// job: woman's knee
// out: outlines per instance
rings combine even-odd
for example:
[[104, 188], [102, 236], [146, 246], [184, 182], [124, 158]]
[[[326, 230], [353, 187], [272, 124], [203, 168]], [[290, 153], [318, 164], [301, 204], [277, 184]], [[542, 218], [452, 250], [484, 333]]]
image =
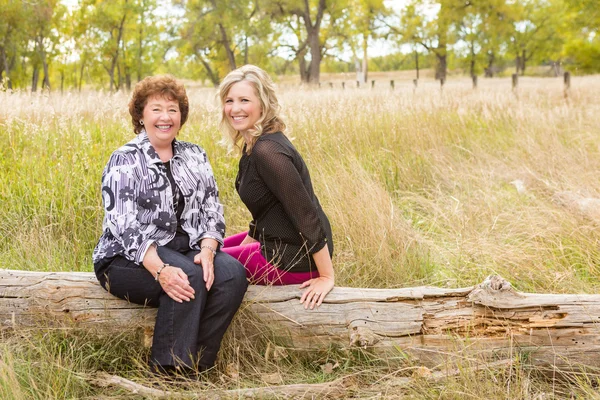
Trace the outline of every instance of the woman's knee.
[[235, 258], [223, 252], [218, 252], [214, 260], [215, 272], [215, 284], [220, 283], [230, 282], [229, 284], [237, 287], [241, 290], [245, 290], [247, 286], [246, 271], [243, 265]]
[[200, 265], [195, 264], [193, 260], [180, 253], [170, 249], [162, 247], [158, 247], [157, 251], [163, 262], [173, 267], [180, 268], [187, 276], [191, 286], [198, 291], [198, 288], [204, 287], [203, 271]]

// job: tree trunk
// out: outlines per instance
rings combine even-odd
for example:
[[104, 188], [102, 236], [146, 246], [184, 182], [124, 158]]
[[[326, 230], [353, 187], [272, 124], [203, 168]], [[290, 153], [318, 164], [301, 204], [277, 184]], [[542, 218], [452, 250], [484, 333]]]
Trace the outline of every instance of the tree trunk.
[[249, 48], [248, 37], [246, 34], [244, 37], [244, 65], [250, 64], [249, 63]]
[[320, 73], [321, 53], [319, 35], [319, 31], [316, 29], [311, 29], [308, 36], [308, 41], [310, 48], [311, 61], [310, 62], [307, 75], [308, 75], [308, 83], [313, 84], [318, 84], [320, 80]]
[[38, 84], [39, 78], [39, 67], [37, 64], [33, 66], [32, 79], [31, 92], [33, 93], [37, 91]]
[[121, 83], [120, 80], [120, 71], [118, 71], [119, 77], [119, 82], [115, 82], [114, 76], [116, 71], [114, 70], [118, 68], [118, 60], [120, 51], [120, 46], [124, 31], [124, 26], [126, 19], [127, 14], [125, 13], [122, 18], [119, 25], [118, 30], [118, 34], [115, 43], [115, 53], [113, 54], [109, 71], [110, 83], [110, 92], [113, 92], [114, 88], [119, 89]]
[[196, 46], [195, 50], [197, 58], [199, 59], [205, 69], [210, 80], [214, 87], [217, 87], [219, 84], [219, 79], [218, 75], [214, 72], [210, 65], [208, 61], [204, 59], [199, 49]]
[[[8, 61], [8, 59], [6, 55], [6, 51], [4, 47], [0, 47], [0, 56], [2, 63], [2, 68], [0, 71], [0, 83], [1, 83], [6, 86], [7, 89], [12, 89], [12, 85], [10, 79], [10, 71]], [[3, 74], [4, 72], [4, 77], [2, 76]]]
[[363, 34], [363, 56], [362, 63], [363, 83], [367, 84], [368, 80], [368, 32], [367, 34]]
[[526, 57], [526, 50], [524, 49], [522, 50], [521, 61], [521, 75], [524, 76], [524, 72], [525, 72], [527, 58]]
[[43, 74], [44, 73], [42, 84], [42, 90], [46, 90], [50, 91], [51, 89], [49, 78], [49, 70], [45, 52], [42, 55]]
[[415, 53], [416, 76], [417, 81], [419, 78], [419, 56], [415, 46], [414, 55]]
[[223, 25], [224, 24], [219, 23], [218, 25], [220, 30], [221, 36], [221, 42], [223, 45], [226, 52], [229, 64], [230, 70], [232, 71], [236, 69], [237, 67], [234, 53], [231, 47], [230, 41], [228, 37], [227, 33]]
[[82, 89], [83, 75], [85, 67], [85, 64], [86, 63], [82, 62], [79, 75], [78, 86], [78, 90], [80, 93]]
[[320, 65], [322, 57], [320, 39], [320, 28], [326, 6], [326, 0], [319, 0], [315, 22], [313, 23], [311, 19], [309, 0], [304, 0], [304, 10], [302, 16], [307, 32], [307, 41], [310, 48], [311, 61], [310, 61], [308, 73], [308, 82], [312, 84], [318, 84], [320, 81]]
[[471, 57], [470, 64], [470, 76], [473, 77], [475, 76], [476, 55], [475, 52], [475, 43], [472, 41], [470, 44], [470, 53]]
[[[437, 62], [436, 66], [435, 75], [435, 79], [438, 80], [446, 79], [447, 59], [447, 55], [444, 47], [443, 52], [437, 52], [435, 53]], [[437, 51], [440, 51], [439, 47]]]
[[299, 69], [301, 81], [303, 83], [308, 83], [310, 74], [310, 72], [306, 65], [306, 60], [305, 56], [307, 52], [306, 49], [304, 49], [297, 53], [297, 57], [299, 65]]
[[494, 76], [494, 72], [493, 67], [494, 69], [495, 54], [492, 52], [488, 52], [488, 64], [486, 69], [485, 70], [485, 77], [490, 77], [490, 78]]
[[[233, 324], [237, 337], [264, 337], [289, 351], [326, 351], [331, 348], [346, 350], [362, 348], [379, 355], [386, 354], [432, 366], [455, 357], [475, 356], [487, 359], [509, 358], [522, 351], [533, 364], [572, 367], [578, 363], [600, 366], [600, 295], [554, 294], [532, 294], [516, 292], [508, 282], [497, 276], [491, 276], [478, 286], [455, 289], [428, 287], [393, 289], [365, 289], [336, 287], [317, 310], [305, 310], [299, 302], [301, 291], [298, 286], [250, 286], [242, 306], [244, 324]], [[112, 296], [99, 286], [93, 273], [43, 272], [0, 270], [0, 327], [10, 328], [56, 326], [103, 330], [108, 332], [141, 329], [151, 333], [157, 310], [132, 304]]]

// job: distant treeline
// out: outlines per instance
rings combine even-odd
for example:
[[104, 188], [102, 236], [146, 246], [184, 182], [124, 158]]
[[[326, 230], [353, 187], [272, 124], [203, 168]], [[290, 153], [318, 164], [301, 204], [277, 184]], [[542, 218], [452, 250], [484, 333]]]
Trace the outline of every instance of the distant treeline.
[[[136, 81], [150, 74], [170, 72], [179, 77], [200, 80], [216, 85], [228, 71], [247, 63], [257, 64], [276, 74], [298, 74], [302, 82], [318, 84], [321, 72], [356, 72], [359, 79], [367, 81], [369, 71], [434, 68], [436, 79], [445, 79], [448, 69], [459, 69], [470, 75], [492, 76], [509, 68], [515, 73], [523, 75], [531, 65], [548, 65], [557, 75], [566, 69], [576, 73], [592, 73], [600, 70], [600, 14], [595, 0], [410, 0], [403, 9], [392, 8], [385, 0], [83, 0], [76, 1], [42, 0], [24, 1], [0, 0], [0, 78], [4, 88], [70, 90], [85, 87], [102, 88], [112, 91], [131, 87]], [[396, 50], [387, 56], [370, 57], [375, 43]]]

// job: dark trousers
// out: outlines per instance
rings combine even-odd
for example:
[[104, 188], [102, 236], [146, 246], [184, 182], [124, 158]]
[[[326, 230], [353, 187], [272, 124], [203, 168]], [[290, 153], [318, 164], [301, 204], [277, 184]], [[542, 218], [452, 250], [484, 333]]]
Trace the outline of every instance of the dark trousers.
[[191, 285], [195, 291], [195, 299], [188, 302], [179, 303], [173, 300], [163, 291], [161, 286], [145, 268], [117, 255], [98, 278], [103, 287], [113, 295], [137, 304], [158, 307], [151, 354], [151, 364], [161, 366], [176, 366], [208, 368], [214, 365], [224, 334], [241, 303], [247, 288], [247, 283], [245, 269], [239, 261], [225, 253], [218, 251], [214, 261], [214, 270], [215, 280], [209, 292], [206, 289], [201, 266], [193, 262], [193, 258], [199, 252], [194, 250], [181, 253], [165, 247], [157, 247], [158, 254], [164, 262], [182, 269], [187, 275]]

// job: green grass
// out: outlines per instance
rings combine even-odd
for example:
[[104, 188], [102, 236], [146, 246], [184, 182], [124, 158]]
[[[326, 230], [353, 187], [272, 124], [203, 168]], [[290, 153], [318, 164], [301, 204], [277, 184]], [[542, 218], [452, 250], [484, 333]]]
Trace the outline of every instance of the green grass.
[[[290, 136], [307, 161], [316, 191], [334, 230], [336, 279], [339, 286], [372, 287], [403, 287], [427, 284], [454, 287], [474, 285], [493, 272], [501, 275], [522, 291], [596, 293], [600, 288], [600, 211], [582, 208], [577, 202], [584, 198], [600, 199], [599, 77], [573, 78], [570, 98], [565, 101], [559, 79], [522, 78], [517, 95], [510, 90], [510, 79], [483, 80], [474, 92], [467, 79], [448, 82], [442, 94], [434, 82], [424, 82], [413, 92], [411, 83], [397, 83], [395, 92], [387, 88], [359, 89], [283, 90], [281, 96]], [[127, 95], [102, 93], [34, 95], [23, 93], [0, 93], [0, 268], [51, 271], [92, 271], [91, 254], [100, 233], [103, 213], [99, 189], [102, 169], [111, 152], [134, 136], [126, 109]], [[148, 351], [128, 337], [96, 337], [50, 331], [5, 334], [0, 345], [0, 399], [127, 397], [124, 393], [93, 387], [82, 377], [101, 369], [142, 380]], [[224, 347], [217, 387], [228, 388], [265, 385], [265, 376], [280, 375], [283, 383], [318, 382], [361, 371], [374, 382], [390, 375], [409, 376], [412, 370], [394, 366], [387, 360], [333, 352], [304, 359], [293, 356], [280, 360], [265, 359], [267, 340], [250, 342], [230, 337]], [[476, 372], [463, 363], [464, 372], [439, 382], [426, 382], [402, 391], [408, 398], [588, 398], [599, 398], [596, 372], [576, 377], [559, 389], [534, 373], [526, 363]], [[217, 128], [219, 114], [212, 89], [190, 89], [191, 116], [179, 137], [203, 145], [209, 156], [218, 182], [230, 234], [246, 229], [250, 215], [234, 192], [237, 158], [227, 152]], [[330, 373], [323, 373], [322, 364], [339, 365]], [[240, 373], [236, 381], [224, 371], [232, 368]], [[514, 182], [520, 181], [525, 189], [520, 193]]]

